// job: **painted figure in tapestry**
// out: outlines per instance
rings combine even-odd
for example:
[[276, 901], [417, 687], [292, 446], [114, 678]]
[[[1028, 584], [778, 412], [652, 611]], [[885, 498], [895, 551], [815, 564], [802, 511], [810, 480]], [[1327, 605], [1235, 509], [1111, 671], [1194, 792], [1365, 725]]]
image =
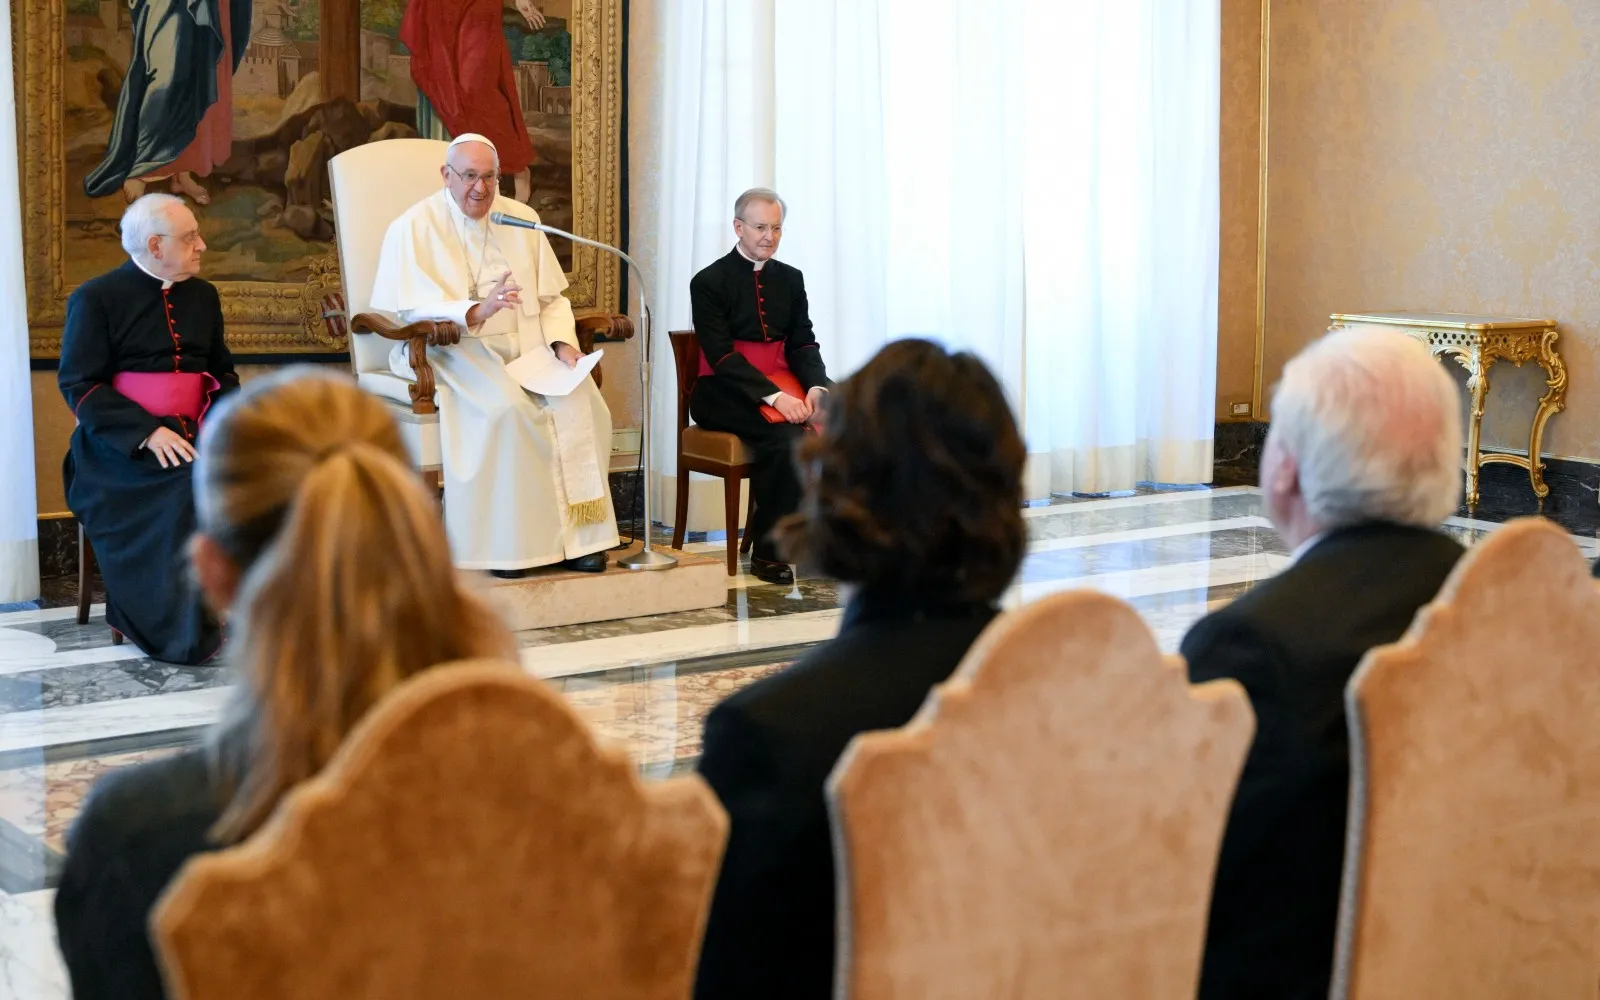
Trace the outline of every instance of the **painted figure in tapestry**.
[[[65, 54], [61, 87], [65, 183], [63, 275], [69, 289], [118, 266], [124, 259], [116, 224], [126, 205], [147, 190], [173, 193], [207, 209], [201, 221], [212, 280], [299, 284], [327, 259], [334, 235], [326, 163], [355, 145], [395, 138], [483, 133], [500, 147], [505, 190], [555, 226], [572, 229], [571, 0], [53, 0], [64, 4]], [[359, 16], [359, 43], [329, 51], [321, 43], [322, 20]], [[359, 93], [330, 93], [325, 80], [358, 81]], [[564, 269], [571, 268], [571, 247], [564, 242], [555, 248]]]
[[[399, 29], [399, 39], [411, 52], [410, 72], [419, 92], [419, 108], [425, 100], [450, 136], [474, 133], [489, 137], [499, 152], [499, 170], [513, 178], [515, 200], [526, 203], [531, 193], [530, 165], [535, 157], [519, 98], [509, 45], [502, 24], [503, 0], [410, 0]], [[532, 32], [545, 28], [546, 20], [534, 0], [515, 0], [514, 8]]]
[[187, 195], [202, 206], [210, 201], [208, 192], [193, 179], [208, 176], [231, 155], [233, 105], [231, 84], [249, 43], [253, 0], [132, 0], [132, 52], [103, 161], [83, 179], [85, 194], [94, 199], [121, 188], [130, 203], [143, 193], [146, 183], [171, 176], [173, 193]]

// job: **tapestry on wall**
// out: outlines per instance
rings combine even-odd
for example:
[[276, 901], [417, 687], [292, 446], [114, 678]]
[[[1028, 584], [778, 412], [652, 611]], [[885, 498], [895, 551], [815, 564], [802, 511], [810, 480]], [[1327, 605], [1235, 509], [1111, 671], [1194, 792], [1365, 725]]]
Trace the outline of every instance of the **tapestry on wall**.
[[[205, 276], [222, 287], [231, 343], [246, 350], [313, 351], [339, 348], [321, 317], [321, 294], [339, 287], [327, 161], [350, 147], [395, 138], [482, 132], [501, 150], [504, 193], [531, 204], [549, 224], [614, 243], [617, 231], [621, 0], [575, 5], [573, 0], [50, 0], [26, 0], [12, 7], [24, 60], [19, 78], [30, 312], [35, 357], [57, 354], [65, 297], [76, 285], [123, 262], [116, 222], [129, 201], [150, 190], [175, 193], [194, 206], [208, 247]], [[616, 297], [616, 263], [559, 240], [553, 243], [573, 284], [569, 293], [579, 307], [611, 302]], [[331, 22], [351, 25], [359, 15], [359, 35], [335, 52], [321, 42]]]

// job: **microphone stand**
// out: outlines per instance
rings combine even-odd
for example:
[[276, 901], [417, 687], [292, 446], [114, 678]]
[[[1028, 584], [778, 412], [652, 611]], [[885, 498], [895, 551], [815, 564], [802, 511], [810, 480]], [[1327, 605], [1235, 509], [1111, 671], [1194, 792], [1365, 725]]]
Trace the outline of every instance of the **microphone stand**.
[[643, 333], [643, 351], [640, 369], [642, 398], [641, 459], [643, 481], [635, 487], [644, 491], [643, 510], [644, 521], [642, 549], [617, 561], [618, 565], [630, 570], [662, 570], [677, 566], [679, 561], [676, 557], [653, 549], [651, 535], [652, 528], [651, 503], [653, 465], [651, 457], [651, 411], [652, 323], [642, 271], [632, 257], [616, 247], [575, 235], [555, 227], [496, 212], [490, 217], [493, 222], [516, 228], [532, 229], [615, 255], [631, 268], [636, 280]]

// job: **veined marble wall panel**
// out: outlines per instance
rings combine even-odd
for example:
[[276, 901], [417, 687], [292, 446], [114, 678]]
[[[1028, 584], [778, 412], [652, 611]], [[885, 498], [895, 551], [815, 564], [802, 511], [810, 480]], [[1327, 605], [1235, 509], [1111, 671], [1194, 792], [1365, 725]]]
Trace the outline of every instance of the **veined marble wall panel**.
[[[1329, 312], [1408, 308], [1548, 317], [1559, 320], [1570, 382], [1566, 411], [1552, 420], [1544, 443], [1548, 455], [1600, 459], [1600, 396], [1594, 388], [1600, 334], [1600, 187], [1593, 178], [1600, 155], [1600, 127], [1590, 110], [1600, 103], [1600, 6], [1581, 0], [1281, 0], [1271, 8], [1269, 182], [1265, 380], [1269, 386], [1290, 356], [1326, 328]], [[1486, 446], [1523, 449], [1541, 378], [1503, 363], [1495, 369], [1484, 428]]]

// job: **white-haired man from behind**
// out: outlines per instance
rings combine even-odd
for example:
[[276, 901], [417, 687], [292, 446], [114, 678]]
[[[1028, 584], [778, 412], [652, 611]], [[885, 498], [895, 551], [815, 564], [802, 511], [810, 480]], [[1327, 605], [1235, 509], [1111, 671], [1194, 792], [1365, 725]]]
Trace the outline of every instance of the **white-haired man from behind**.
[[107, 622], [154, 659], [186, 664], [204, 663], [219, 650], [222, 634], [187, 578], [187, 543], [194, 529], [191, 466], [207, 407], [240, 385], [225, 338], [217, 288], [197, 276], [206, 246], [196, 218], [180, 198], [166, 194], [147, 194], [128, 205], [119, 227], [128, 262], [79, 286], [68, 299], [57, 383], [77, 423], [63, 467], [67, 503], [93, 544], [107, 592]]
[[1267, 514], [1293, 555], [1293, 565], [1194, 625], [1181, 646], [1192, 682], [1233, 677], [1247, 689], [1256, 714], [1256, 735], [1234, 799], [1217, 869], [1199, 992], [1201, 1000], [1244, 997], [1325, 998], [1329, 992], [1345, 838], [1349, 769], [1343, 693], [1349, 677], [1369, 649], [1397, 640], [1440, 588], [1464, 549], [1437, 529], [1458, 504], [1461, 490], [1462, 422], [1456, 385], [1419, 342], [1390, 330], [1360, 329], [1331, 332], [1288, 363], [1273, 399], [1271, 428], [1261, 461], [1261, 488]]

